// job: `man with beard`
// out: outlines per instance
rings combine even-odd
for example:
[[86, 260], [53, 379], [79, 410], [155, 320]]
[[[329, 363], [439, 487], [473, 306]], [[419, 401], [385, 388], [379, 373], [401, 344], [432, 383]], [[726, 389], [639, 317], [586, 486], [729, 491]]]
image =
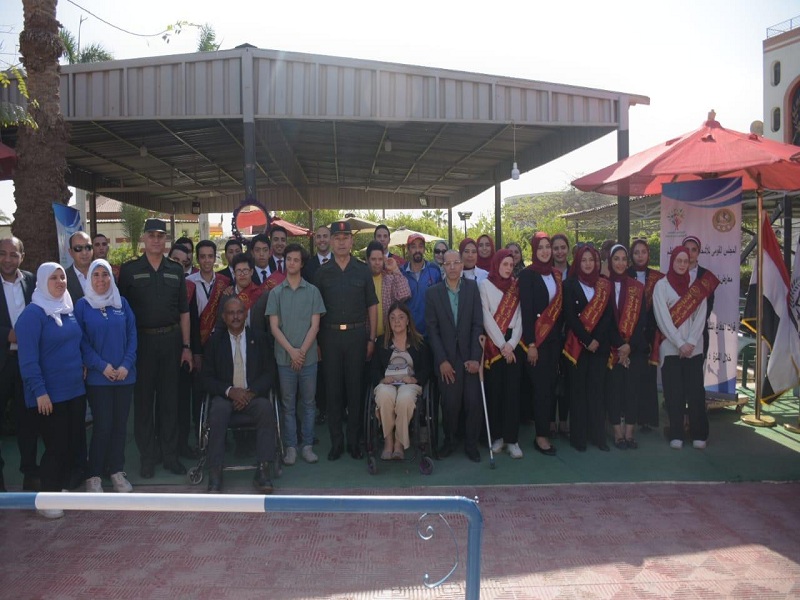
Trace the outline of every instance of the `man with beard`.
[[411, 297], [407, 303], [417, 329], [421, 335], [426, 336], [425, 305], [425, 296], [428, 289], [441, 281], [441, 271], [437, 264], [426, 261], [424, 257], [425, 247], [424, 237], [420, 234], [411, 234], [407, 241], [408, 252], [411, 259], [403, 268], [403, 273], [407, 280], [411, 291]]

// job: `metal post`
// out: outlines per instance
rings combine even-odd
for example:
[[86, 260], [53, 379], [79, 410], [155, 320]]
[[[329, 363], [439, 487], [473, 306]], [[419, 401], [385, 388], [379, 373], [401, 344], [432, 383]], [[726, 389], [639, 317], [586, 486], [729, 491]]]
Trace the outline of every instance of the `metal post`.
[[[621, 194], [617, 197], [617, 211], [618, 225], [617, 242], [627, 247], [629, 246], [630, 236], [630, 216], [629, 201], [630, 199], [628, 194], [627, 183], [623, 183], [620, 187]], [[629, 135], [628, 106], [627, 97], [619, 97], [617, 104], [618, 117], [617, 142], [617, 161], [622, 160], [629, 157]]]
[[89, 206], [89, 213], [91, 214], [91, 218], [89, 222], [90, 235], [92, 240], [94, 240], [94, 238], [97, 234], [97, 205], [96, 196], [97, 196], [95, 192], [88, 192]]
[[448, 247], [451, 248], [453, 247], [453, 216], [452, 207], [448, 207]]
[[502, 238], [501, 213], [502, 196], [501, 193], [501, 185], [498, 180], [495, 184], [495, 248], [499, 249], [503, 247]]

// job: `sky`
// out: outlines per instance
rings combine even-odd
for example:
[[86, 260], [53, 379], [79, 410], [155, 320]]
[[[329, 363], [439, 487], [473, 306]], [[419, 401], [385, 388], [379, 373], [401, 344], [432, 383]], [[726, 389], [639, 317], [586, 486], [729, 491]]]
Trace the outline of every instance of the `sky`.
[[[588, 1], [472, 3], [449, 0], [407, 0], [393, 4], [357, 0], [286, 2], [239, 0], [142, 0], [110, 3], [106, 0], [58, 0], [58, 18], [64, 27], [81, 36], [81, 44], [101, 43], [119, 59], [193, 52], [197, 44], [197, 29], [188, 27], [165, 43], [157, 33], [180, 21], [212, 25], [223, 50], [246, 42], [262, 48], [402, 63], [605, 89], [649, 96], [651, 105], [630, 108], [630, 150], [632, 154], [699, 127], [713, 108], [723, 127], [748, 132], [752, 121], [764, 119], [762, 83], [763, 62], [762, 45], [767, 28], [800, 15], [800, 0], [773, 0], [757, 3], [750, 0], [674, 0], [658, 3], [640, 1]], [[519, 180], [502, 182], [502, 197], [567, 189], [571, 180], [616, 161], [616, 133], [612, 134], [521, 176]], [[0, 5], [0, 64], [18, 63], [18, 39], [22, 26], [22, 0], [1, 0]], [[492, 211], [494, 192], [490, 190], [458, 207], [480, 213]], [[0, 210], [11, 216], [14, 210], [12, 182], [0, 182]], [[101, 20], [132, 32], [126, 34]]]

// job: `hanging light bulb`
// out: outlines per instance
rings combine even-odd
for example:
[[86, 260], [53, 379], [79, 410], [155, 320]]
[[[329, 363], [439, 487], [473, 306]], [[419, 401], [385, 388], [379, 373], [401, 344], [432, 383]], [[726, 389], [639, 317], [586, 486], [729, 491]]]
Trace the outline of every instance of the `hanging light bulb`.
[[514, 162], [513, 165], [511, 172], [511, 176], [512, 180], [518, 180], [520, 176], [520, 172], [518, 168], [517, 162]]
[[384, 143], [384, 148], [385, 152], [390, 153], [392, 150], [392, 144], [391, 140], [387, 137]]
[[143, 158], [148, 156], [148, 151], [147, 147], [143, 144], [139, 147], [139, 156]]
[[516, 129], [514, 124], [512, 121], [513, 146], [513, 156], [514, 160], [511, 172], [511, 176], [512, 180], [518, 180], [520, 176], [520, 172], [516, 160]]

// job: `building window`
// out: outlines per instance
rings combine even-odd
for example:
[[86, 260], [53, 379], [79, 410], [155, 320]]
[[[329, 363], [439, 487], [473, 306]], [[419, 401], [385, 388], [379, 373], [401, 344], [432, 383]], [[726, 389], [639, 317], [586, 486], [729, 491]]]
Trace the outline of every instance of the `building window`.
[[772, 108], [771, 128], [773, 132], [778, 132], [781, 128], [781, 111], [779, 107]]
[[776, 86], [780, 84], [781, 78], [781, 65], [780, 61], [776, 61], [772, 63], [771, 76], [771, 85]]
[[791, 101], [790, 110], [791, 108], [791, 123], [792, 129], [789, 138], [784, 137], [789, 143], [800, 146], [800, 83], [795, 88]]

